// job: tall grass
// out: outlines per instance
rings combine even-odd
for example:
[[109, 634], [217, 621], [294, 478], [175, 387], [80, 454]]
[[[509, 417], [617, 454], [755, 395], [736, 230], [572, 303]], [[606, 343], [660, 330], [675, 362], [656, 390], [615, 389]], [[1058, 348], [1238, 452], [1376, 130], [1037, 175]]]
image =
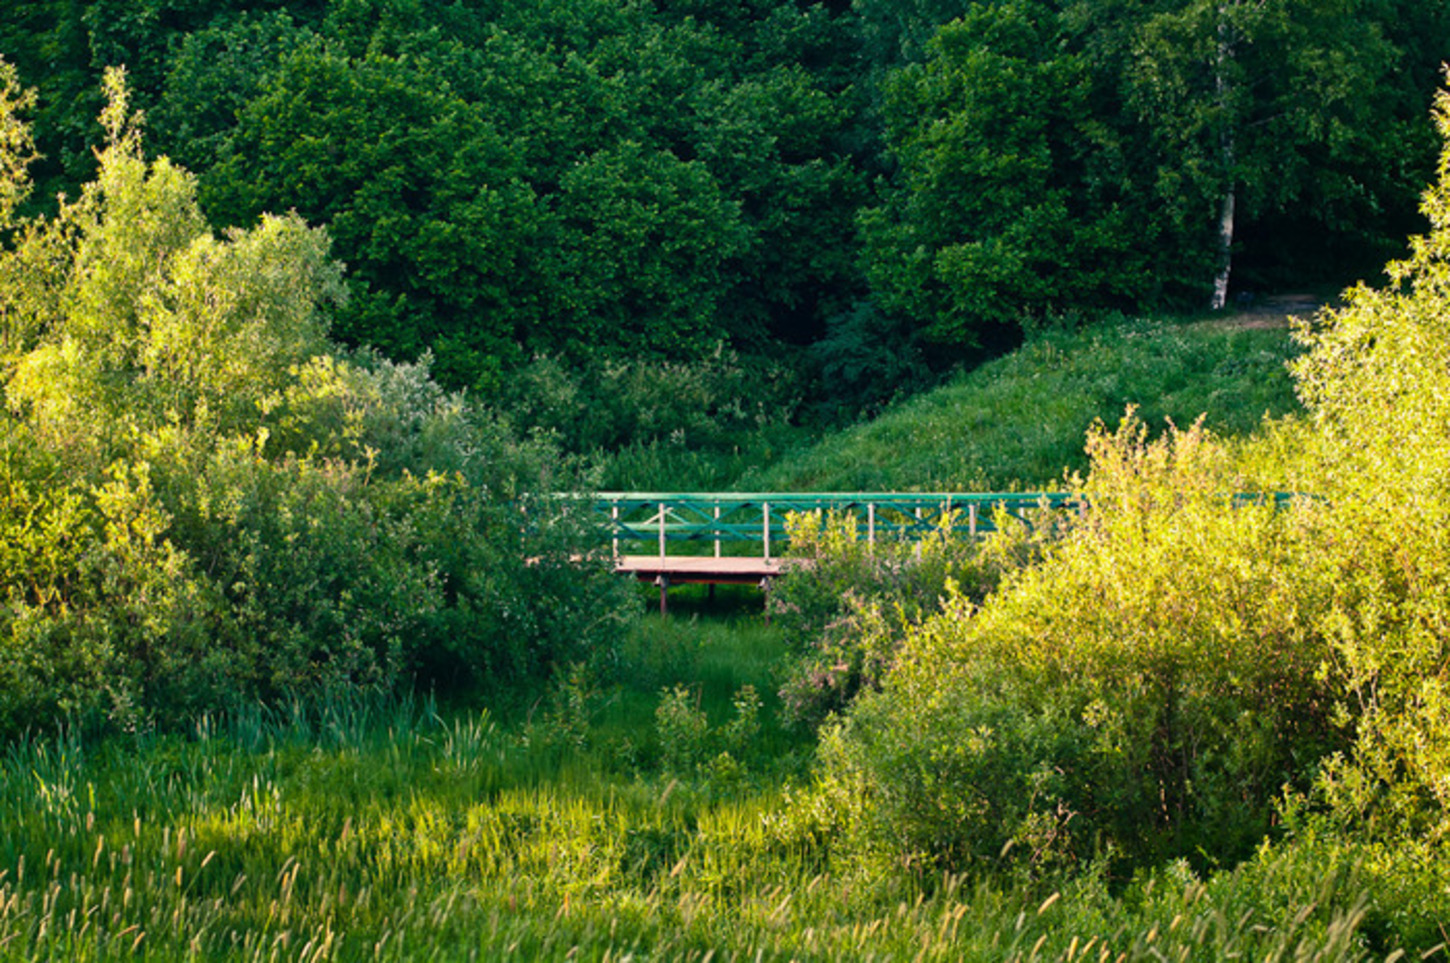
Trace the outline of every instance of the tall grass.
[[[1360, 928], [1369, 909], [1349, 862], [1331, 871], [1292, 850], [1270, 853], [1237, 871], [1201, 881], [1181, 866], [1135, 881], [1119, 894], [1093, 872], [1065, 882], [1009, 878], [968, 881], [844, 848], [827, 832], [830, 805], [791, 759], [800, 746], [778, 728], [767, 696], [760, 739], [739, 770], [664, 770], [656, 761], [654, 715], [637, 710], [686, 677], [697, 679], [699, 704], [713, 733], [730, 725], [729, 697], [745, 684], [767, 686], [779, 642], [760, 626], [648, 621], [637, 635], [619, 685], [572, 680], [587, 691], [584, 748], [551, 741], [549, 714], [504, 727], [483, 710], [441, 714], [433, 703], [365, 694], [203, 718], [188, 735], [141, 735], [92, 743], [68, 730], [12, 745], [0, 767], [0, 958], [54, 960], [761, 959], [1126, 960], [1170, 958], [1360, 959], [1370, 951]], [[625, 737], [641, 747], [633, 761], [607, 748]]]

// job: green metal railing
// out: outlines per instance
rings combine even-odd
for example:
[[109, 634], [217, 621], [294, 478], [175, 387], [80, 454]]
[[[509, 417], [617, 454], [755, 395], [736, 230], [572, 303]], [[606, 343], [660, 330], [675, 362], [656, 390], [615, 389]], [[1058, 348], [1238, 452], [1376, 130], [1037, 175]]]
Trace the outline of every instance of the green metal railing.
[[[592, 502], [617, 555], [633, 545], [664, 556], [668, 545], [712, 546], [715, 556], [748, 552], [770, 558], [790, 540], [785, 519], [792, 513], [820, 512], [855, 515], [858, 537], [869, 542], [891, 539], [915, 541], [943, 529], [969, 538], [995, 531], [999, 513], [1032, 525], [1035, 512], [1073, 507], [1082, 497], [1063, 492], [1002, 493], [697, 493], [601, 492]], [[1226, 507], [1269, 501], [1281, 507], [1298, 497], [1313, 497], [1290, 492], [1226, 494]]]
[[662, 557], [669, 543], [712, 544], [715, 556], [742, 546], [763, 554], [766, 559], [789, 541], [785, 518], [792, 513], [813, 512], [851, 514], [856, 517], [859, 537], [873, 543], [879, 539], [915, 540], [946, 527], [969, 537], [994, 531], [999, 511], [1030, 524], [1030, 514], [1042, 508], [1057, 509], [1068, 505], [1073, 496], [1066, 493], [695, 493], [603, 492], [594, 500], [595, 511], [605, 523], [616, 555], [631, 545], [654, 547]]

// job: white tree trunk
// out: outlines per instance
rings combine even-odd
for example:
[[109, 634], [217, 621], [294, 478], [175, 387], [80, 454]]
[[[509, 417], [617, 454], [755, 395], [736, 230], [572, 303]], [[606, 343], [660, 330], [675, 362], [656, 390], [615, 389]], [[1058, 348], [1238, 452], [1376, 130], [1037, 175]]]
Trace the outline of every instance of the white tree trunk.
[[1232, 264], [1232, 247], [1234, 236], [1236, 197], [1236, 185], [1234, 179], [1235, 144], [1229, 99], [1230, 81], [1227, 75], [1227, 67], [1234, 55], [1231, 31], [1228, 14], [1228, 3], [1221, 0], [1217, 8], [1217, 46], [1215, 68], [1215, 82], [1220, 112], [1220, 158], [1225, 178], [1224, 191], [1220, 206], [1218, 248], [1218, 266], [1215, 278], [1211, 309], [1216, 311], [1226, 308]]
[[1215, 310], [1222, 310], [1227, 304], [1228, 293], [1232, 264], [1232, 247], [1234, 232], [1236, 192], [1233, 184], [1229, 184], [1222, 199], [1220, 213], [1218, 248], [1218, 270], [1215, 280], [1211, 308]]

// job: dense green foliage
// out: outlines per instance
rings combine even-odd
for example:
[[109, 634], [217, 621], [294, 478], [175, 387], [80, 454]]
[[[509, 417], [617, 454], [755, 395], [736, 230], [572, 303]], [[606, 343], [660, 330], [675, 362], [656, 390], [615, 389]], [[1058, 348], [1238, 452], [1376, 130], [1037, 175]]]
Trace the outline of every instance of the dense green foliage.
[[858, 291], [851, 224], [865, 185], [848, 128], [859, 109], [846, 71], [851, 53], [842, 18], [819, 6], [679, 10], [595, 0], [519, 4], [366, 3], [305, 4], [231, 3], [207, 16], [164, 3], [88, 8], [81, 17], [96, 61], [130, 64], [159, 149], [199, 172], [202, 207], [219, 224], [249, 225], [261, 212], [292, 209], [329, 227], [354, 295], [338, 315], [337, 335], [407, 360], [430, 348], [447, 384], [496, 389], [505, 373], [537, 352], [563, 353], [574, 363], [595, 356], [695, 360], [725, 339], [750, 348], [772, 337], [808, 338], [843, 299]]
[[6, 403], [0, 433], [0, 731], [6, 734], [68, 714], [83, 720], [102, 715], [128, 727], [183, 717], [198, 709], [342, 684], [390, 687], [415, 675], [455, 683], [495, 684], [536, 674], [612, 639], [621, 593], [602, 567], [575, 565], [577, 523], [529, 492], [555, 483], [550, 448], [514, 442], [506, 427], [431, 382], [425, 363], [398, 365], [365, 353], [348, 355], [326, 340], [328, 304], [345, 294], [324, 233], [292, 215], [217, 236], [196, 206], [194, 178], [168, 161], [146, 161], [119, 75], [112, 74], [98, 178], [50, 219], [17, 219], [14, 208], [25, 192], [26, 137], [13, 112], [23, 101], [12, 68], [2, 65], [0, 107], [6, 191], [0, 193], [0, 371]]
[[514, 396], [515, 373], [544, 354], [587, 383], [626, 363], [705, 364], [721, 348], [798, 363], [806, 414], [857, 414], [921, 384], [924, 371], [1011, 345], [1042, 319], [1204, 302], [1233, 259], [1236, 290], [1259, 291], [1357, 272], [1408, 230], [1434, 150], [1425, 110], [1450, 27], [1443, 5], [1406, 0], [1232, 2], [1088, 0], [624, 3], [619, 0], [230, 0], [205, 5], [171, 0], [14, 0], [0, 16], [0, 47], [41, 90], [41, 206], [92, 177], [87, 132], [100, 68], [126, 64], [158, 150], [198, 173], [201, 208], [213, 224], [249, 228], [261, 213], [292, 210], [329, 229], [351, 297], [335, 311], [334, 337], [409, 362], [430, 350], [443, 385]]
[[1248, 262], [1242, 289], [1257, 290], [1288, 268], [1302, 279], [1332, 264], [1362, 268], [1386, 254], [1402, 220], [1391, 197], [1409, 197], [1421, 184], [1395, 168], [1411, 142], [1428, 157], [1423, 96], [1407, 98], [1395, 65], [1417, 62], [1423, 36], [1406, 33], [1401, 7], [1414, 8], [1413, 22], [1432, 33], [1446, 24], [1428, 5], [1361, 2], [1037, 2], [948, 3], [918, 62], [889, 73], [884, 83], [885, 143], [897, 167], [891, 185], [862, 221], [872, 290], [889, 311], [909, 317], [941, 346], [960, 346], [1053, 314], [1172, 303], [1207, 304], [1216, 279], [1228, 284], [1233, 259]]
[[933, 342], [966, 346], [995, 332], [1015, 330], [1025, 317], [1141, 304], [1144, 286], [1157, 281], [1145, 259], [1162, 244], [1130, 200], [1135, 191], [1123, 167], [1126, 153], [1092, 101], [1099, 93], [1087, 58], [1061, 55], [1066, 42], [1056, 34], [1056, 12], [1046, 3], [969, 4], [963, 16], [942, 28], [932, 40], [928, 62], [894, 73], [886, 88], [887, 139], [900, 172], [882, 207], [863, 217], [872, 285], [887, 311], [912, 318]]

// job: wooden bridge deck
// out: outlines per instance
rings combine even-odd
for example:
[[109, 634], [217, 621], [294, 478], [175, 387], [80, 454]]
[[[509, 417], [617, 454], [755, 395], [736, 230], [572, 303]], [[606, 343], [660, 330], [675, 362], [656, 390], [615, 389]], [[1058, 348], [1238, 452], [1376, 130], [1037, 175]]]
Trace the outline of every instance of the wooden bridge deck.
[[[614, 568], [616, 574], [629, 575], [639, 580], [659, 585], [660, 594], [660, 611], [663, 616], [668, 612], [667, 591], [672, 584], [709, 584], [713, 595], [715, 584], [737, 584], [758, 586], [768, 595], [771, 581], [790, 566], [805, 564], [803, 560], [774, 558], [729, 556], [721, 557], [699, 556], [624, 555], [615, 557]], [[766, 619], [769, 624], [768, 609]]]
[[793, 562], [779, 558], [634, 555], [625, 555], [615, 559], [615, 573], [633, 575], [642, 580], [655, 581], [663, 579], [672, 584], [696, 583], [715, 584], [757, 584], [780, 575], [784, 567]]

